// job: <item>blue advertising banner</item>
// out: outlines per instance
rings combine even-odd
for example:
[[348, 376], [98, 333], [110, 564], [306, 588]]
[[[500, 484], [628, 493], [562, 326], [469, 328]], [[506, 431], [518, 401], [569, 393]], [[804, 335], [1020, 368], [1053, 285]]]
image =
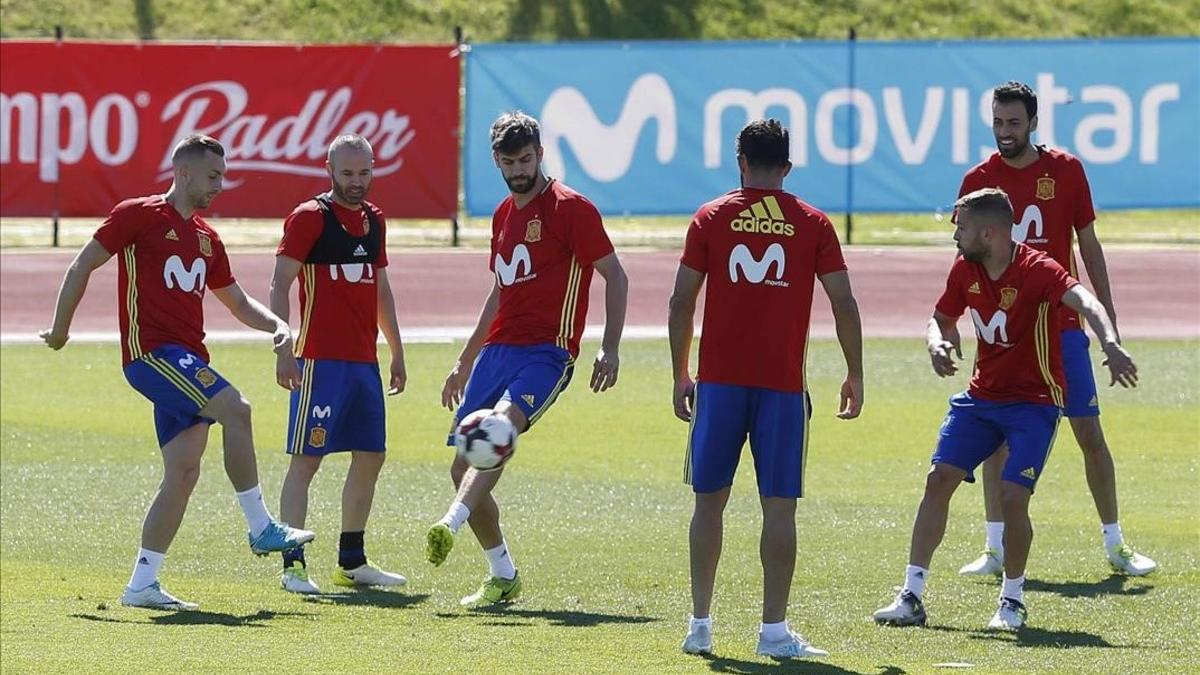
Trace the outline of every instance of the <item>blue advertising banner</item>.
[[938, 211], [953, 204], [963, 173], [996, 150], [991, 130], [991, 88], [1007, 79], [1026, 82], [1038, 92], [1040, 110], [1035, 142], [1065, 149], [1083, 160], [1098, 208], [1200, 207], [1200, 39], [1120, 39], [1076, 41], [875, 42], [675, 42], [475, 45], [468, 59], [464, 168], [467, 211], [487, 215], [507, 192], [493, 164], [488, 137], [489, 124], [504, 110], [521, 109], [541, 120], [545, 170], [590, 197], [605, 214], [689, 214], [702, 203], [738, 185], [734, 139], [747, 120], [776, 116], [790, 128], [792, 169], [785, 187], [826, 211]]

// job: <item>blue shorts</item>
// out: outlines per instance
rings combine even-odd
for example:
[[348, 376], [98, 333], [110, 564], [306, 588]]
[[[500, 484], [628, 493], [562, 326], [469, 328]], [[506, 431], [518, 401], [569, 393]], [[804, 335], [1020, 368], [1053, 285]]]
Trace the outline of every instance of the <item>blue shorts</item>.
[[803, 496], [803, 475], [806, 456], [808, 420], [811, 416], [811, 405], [806, 392], [786, 392], [762, 388], [710, 383], [697, 383], [685, 464], [685, 484], [691, 485], [695, 493], [711, 493], [731, 486], [745, 441], [749, 437], [760, 496], [798, 498]]
[[464, 393], [464, 400], [455, 414], [446, 445], [454, 445], [453, 430], [466, 415], [479, 409], [494, 408], [499, 401], [510, 401], [523, 411], [530, 427], [544, 414], [568, 385], [573, 375], [574, 360], [567, 351], [551, 343], [533, 345], [488, 344], [483, 347], [475, 362]]
[[941, 427], [938, 443], [932, 458], [932, 463], [944, 463], [967, 471], [966, 482], [974, 482], [973, 470], [1007, 441], [1009, 455], [1002, 472], [1002, 479], [1024, 486], [1032, 492], [1043, 471], [1053, 446], [1061, 413], [1055, 405], [1020, 402], [997, 402], [982, 400], [963, 392], [949, 398], [950, 408]]
[[302, 386], [290, 395], [287, 453], [319, 456], [344, 451], [384, 452], [386, 448], [385, 415], [383, 388], [378, 364], [325, 359], [303, 359], [297, 359], [302, 375]]
[[198, 423], [212, 424], [214, 420], [196, 414], [217, 394], [231, 384], [196, 354], [178, 345], [162, 345], [125, 366], [123, 370], [129, 384], [154, 404], [154, 420], [159, 447], [163, 447], [181, 432]]
[[1097, 388], [1089, 352], [1090, 341], [1085, 331], [1081, 329], [1072, 329], [1061, 332], [1062, 361], [1067, 387], [1067, 396], [1064, 414], [1069, 418], [1094, 417], [1100, 414], [1097, 392]]

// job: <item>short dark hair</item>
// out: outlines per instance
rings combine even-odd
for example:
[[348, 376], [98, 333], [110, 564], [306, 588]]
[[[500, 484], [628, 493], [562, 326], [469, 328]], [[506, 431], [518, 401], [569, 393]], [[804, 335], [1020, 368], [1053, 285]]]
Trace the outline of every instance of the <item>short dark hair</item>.
[[1004, 190], [997, 188], [983, 188], [967, 194], [958, 199], [955, 203], [955, 220], [963, 212], [969, 212], [975, 216], [980, 216], [994, 224], [1002, 224], [1010, 227], [1013, 222], [1013, 209], [1008, 195]]
[[532, 117], [519, 110], [504, 113], [497, 118], [491, 127], [490, 134], [492, 151], [504, 154], [512, 154], [531, 144], [536, 148], [540, 146], [540, 132], [538, 122]]
[[186, 137], [175, 146], [172, 153], [172, 164], [177, 164], [186, 159], [201, 157], [206, 152], [211, 152], [221, 157], [225, 155], [224, 149], [220, 142], [211, 137], [199, 134], [191, 134]]
[[762, 169], [779, 168], [787, 165], [789, 161], [789, 132], [778, 119], [770, 119], [753, 121], [747, 124], [738, 134], [736, 145], [737, 154], [745, 158], [749, 167]]
[[1029, 120], [1037, 115], [1038, 108], [1036, 93], [1026, 84], [1016, 81], [1009, 81], [994, 88], [993, 93], [993, 101], [999, 103], [1006, 103], [1018, 101], [1024, 104]]

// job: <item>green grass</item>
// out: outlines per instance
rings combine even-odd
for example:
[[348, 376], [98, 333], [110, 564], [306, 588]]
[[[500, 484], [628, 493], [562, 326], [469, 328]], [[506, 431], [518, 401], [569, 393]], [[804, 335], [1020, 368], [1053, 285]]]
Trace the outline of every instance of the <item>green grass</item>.
[[236, 39], [317, 42], [449, 42], [453, 26], [460, 25], [474, 41], [600, 39], [742, 39], [845, 38], [849, 27], [856, 25], [860, 38], [943, 39], [961, 37], [1088, 37], [1144, 35], [1195, 35], [1200, 33], [1200, 7], [1175, 0], [1040, 0], [1018, 4], [983, 4], [960, 0], [912, 0], [898, 4], [887, 0], [770, 2], [763, 0], [557, 0], [440, 0], [432, 3], [415, 0], [211, 0], [205, 4], [143, 0], [119, 3], [103, 0], [2, 0], [2, 37], [51, 36], [55, 25], [63, 25], [67, 36], [78, 38]]
[[[1097, 226], [1102, 242], [1112, 244], [1200, 244], [1200, 209], [1154, 210], [1100, 212], [1097, 218]], [[930, 214], [854, 214], [852, 243], [868, 245], [947, 245], [952, 229], [946, 218]], [[689, 215], [667, 216], [605, 217], [605, 225], [616, 244], [626, 246], [681, 247]], [[276, 246], [281, 232], [281, 221], [266, 219], [212, 219], [225, 242], [233, 246]], [[393, 246], [447, 246], [452, 239], [449, 220], [389, 220], [389, 243]], [[52, 241], [52, 227], [49, 218], [0, 218], [0, 248], [49, 246]], [[102, 219], [73, 218], [60, 221], [60, 245], [75, 248], [89, 240]], [[465, 246], [486, 247], [490, 235], [490, 218], [466, 218], [461, 222], [460, 243]], [[845, 242], [845, 216], [840, 214], [829, 214]]]
[[[497, 490], [509, 542], [527, 584], [524, 601], [500, 613], [468, 613], [456, 605], [486, 571], [475, 541], [465, 533], [447, 564], [434, 570], [421, 557], [424, 530], [449, 504], [448, 451], [441, 444], [448, 417], [436, 408], [437, 393], [455, 345], [409, 345], [410, 391], [388, 402], [390, 459], [379, 484], [367, 544], [373, 559], [410, 577], [404, 593], [372, 592], [309, 603], [276, 587], [277, 559], [261, 560], [248, 554], [242, 520], [215, 446], [205, 458], [204, 471], [162, 576], [173, 592], [202, 602], [202, 612], [174, 614], [120, 608], [115, 601], [128, 577], [142, 515], [160, 474], [147, 403], [123, 383], [116, 345], [72, 345], [60, 354], [26, 345], [0, 347], [0, 421], [2, 448], [0, 628], [5, 672], [183, 671], [244, 672], [302, 668], [305, 672], [766, 672], [770, 662], [753, 655], [761, 588], [752, 466], [743, 461], [725, 523], [725, 550], [718, 578], [716, 659], [706, 662], [677, 652], [689, 606], [686, 535], [692, 497], [680, 481], [685, 426], [670, 415], [668, 355], [664, 341], [628, 342], [618, 388], [596, 397], [578, 381], [526, 439]], [[934, 663], [961, 661], [977, 664], [971, 672], [1181, 673], [1200, 666], [1194, 611], [1200, 604], [1199, 512], [1200, 352], [1196, 342], [1134, 342], [1144, 387], [1103, 393], [1105, 427], [1118, 462], [1123, 524], [1133, 543], [1163, 564], [1159, 574], [1146, 579], [1111, 577], [1103, 563], [1097, 524], [1074, 441], [1064, 432], [1032, 506], [1037, 532], [1030, 569], [1031, 628], [1017, 638], [981, 633], [998, 591], [993, 583], [959, 579], [953, 570], [976, 553], [982, 541], [979, 490], [963, 488], [935, 563], [928, 599], [932, 628], [924, 630], [877, 629], [868, 618], [901, 580], [911, 522], [946, 397], [964, 383], [936, 380], [916, 341], [870, 341], [866, 414], [856, 422], [840, 422], [831, 415], [841, 366], [835, 342], [815, 343], [808, 365], [815, 403], [806, 497], [799, 506], [799, 558], [790, 607], [793, 624], [834, 655], [818, 672], [927, 672]], [[284, 469], [285, 394], [272, 384], [271, 356], [265, 345], [214, 345], [214, 362], [253, 402], [263, 486], [275, 505]], [[307, 558], [322, 582], [335, 562], [339, 494], [346, 458], [334, 457], [313, 485], [309, 524], [320, 533]]]

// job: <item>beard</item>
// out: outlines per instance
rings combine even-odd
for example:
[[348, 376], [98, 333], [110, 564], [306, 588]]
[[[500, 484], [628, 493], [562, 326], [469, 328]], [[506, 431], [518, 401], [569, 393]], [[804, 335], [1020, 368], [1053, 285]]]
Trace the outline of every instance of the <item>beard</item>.
[[352, 189], [345, 189], [335, 183], [332, 187], [335, 196], [341, 201], [348, 204], [360, 204], [365, 198], [367, 191], [367, 187]]
[[1000, 145], [1000, 138], [996, 139], [998, 151], [1003, 158], [1010, 159], [1021, 156], [1029, 146], [1029, 137], [1027, 136], [1023, 139], [1013, 137], [1013, 144], [1009, 146]]
[[532, 190], [536, 182], [536, 178], [529, 176], [516, 176], [512, 177], [504, 177], [505, 182], [511, 192], [515, 194], [525, 194]]

